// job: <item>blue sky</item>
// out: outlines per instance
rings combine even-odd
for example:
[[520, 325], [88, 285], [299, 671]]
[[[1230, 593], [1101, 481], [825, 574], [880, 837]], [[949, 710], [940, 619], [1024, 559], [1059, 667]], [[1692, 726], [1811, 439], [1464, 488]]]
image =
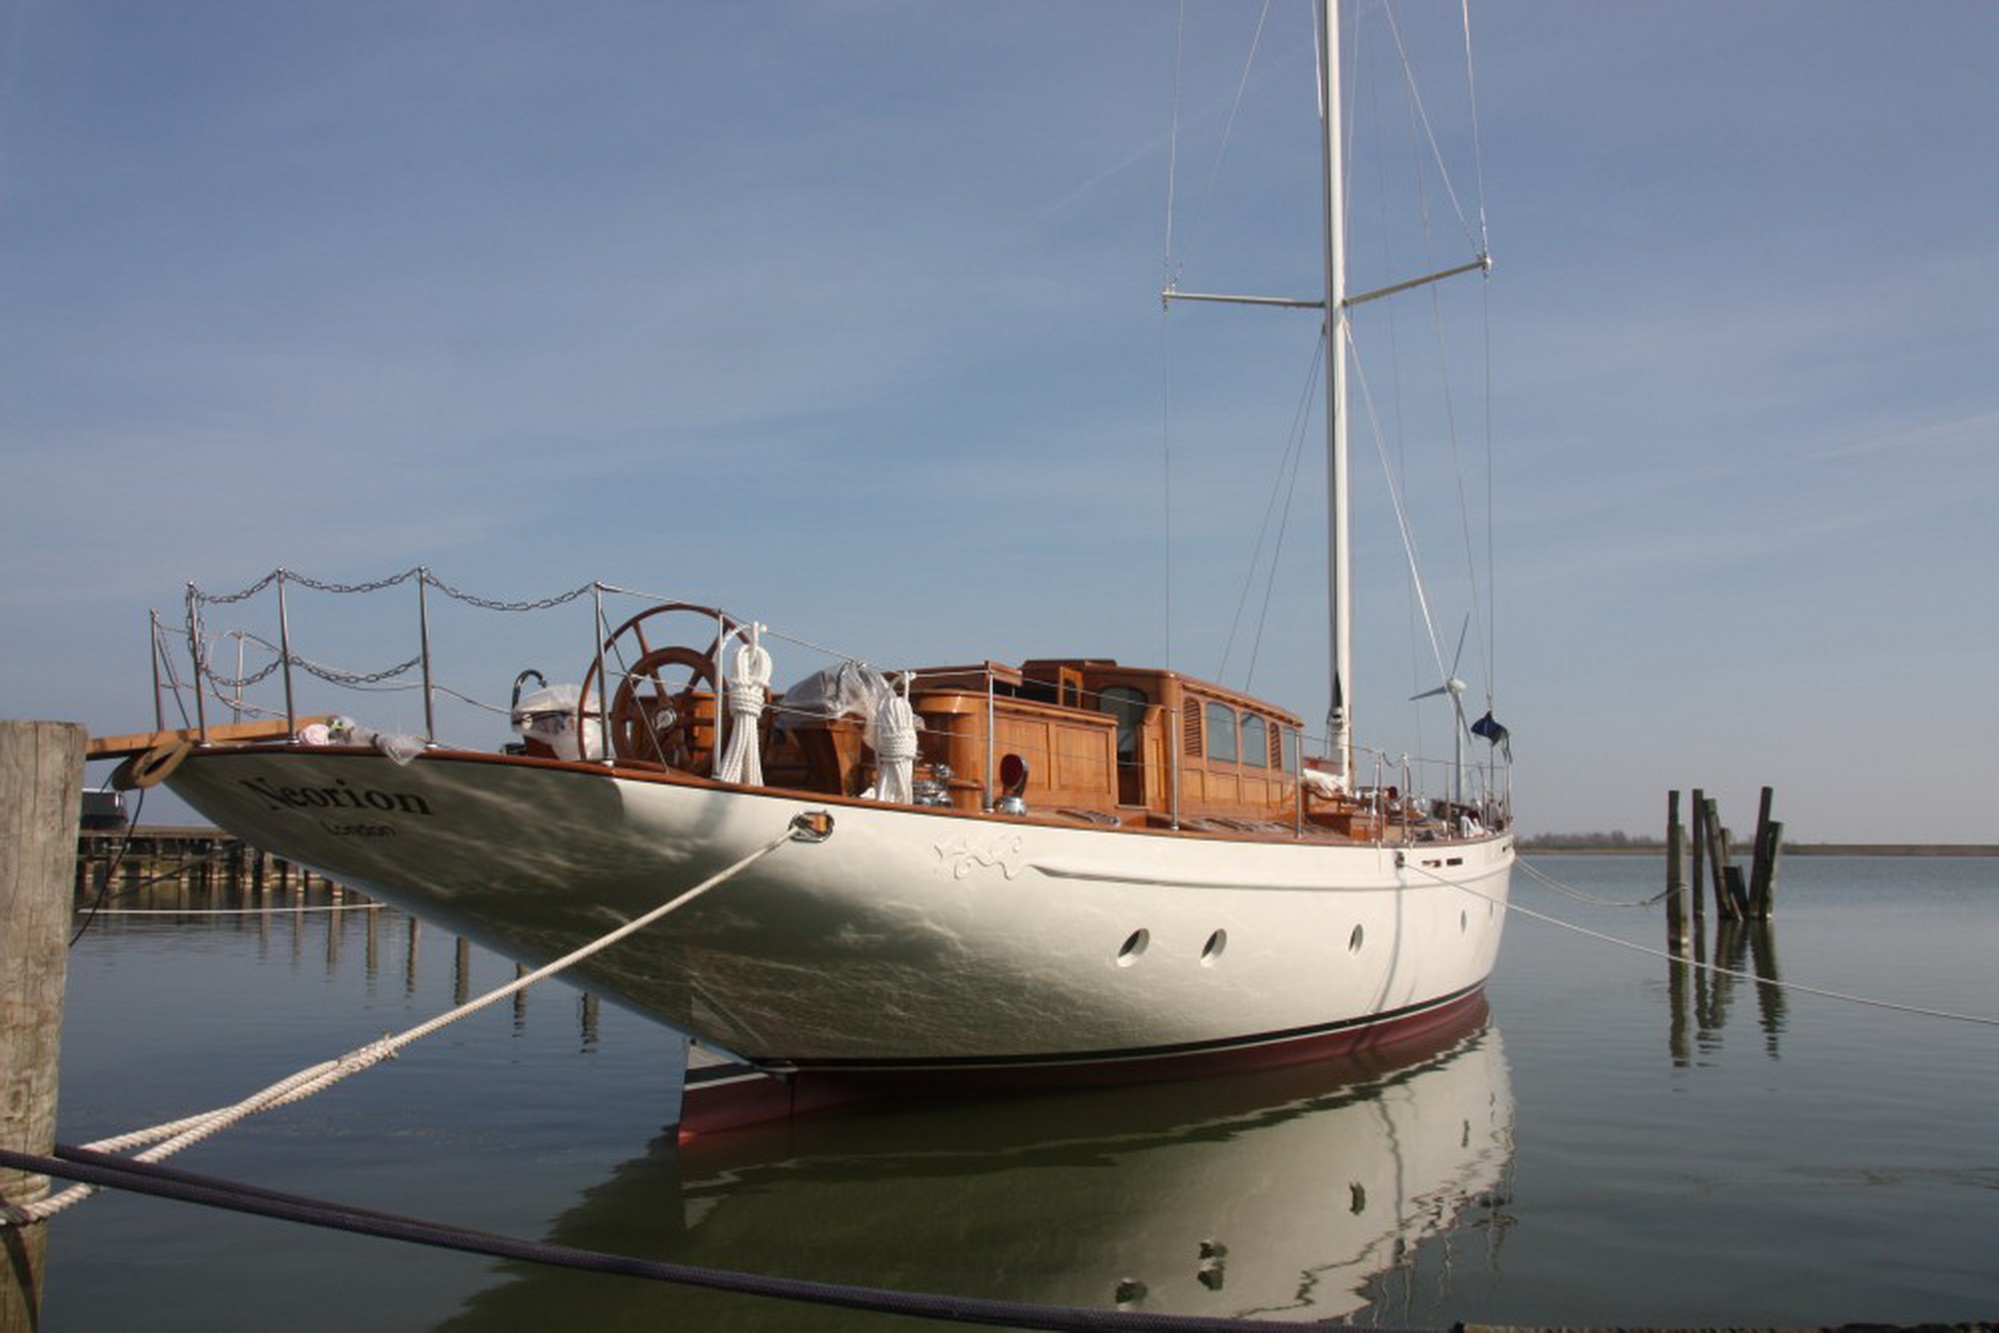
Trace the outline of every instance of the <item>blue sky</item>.
[[[148, 726], [145, 610], [176, 613], [184, 583], [227, 592], [281, 565], [327, 581], [363, 581], [422, 563], [469, 592], [523, 600], [600, 579], [727, 607], [884, 665], [1090, 653], [1242, 681], [1263, 584], [1228, 641], [1314, 352], [1309, 315], [1186, 306], [1161, 314], [1179, 7], [1167, 0], [648, 4], [104, 3], [0, 2], [0, 554], [0, 712], [124, 731]], [[1706, 785], [1742, 827], [1767, 782], [1792, 835], [1810, 840], [1999, 841], [1985, 781], [1998, 740], [1998, 603], [1999, 297], [1999, 5], [1528, 1], [1474, 7], [1480, 158], [1471, 152], [1454, 6], [1411, 6], [1399, 20], [1454, 188], [1489, 219], [1495, 271], [1364, 316], [1369, 385], [1407, 483], [1446, 655], [1471, 609], [1452, 455], [1413, 363], [1447, 324], [1475, 565], [1484, 577], [1487, 353], [1496, 558], [1464, 674], [1513, 730], [1525, 829], [1658, 831], [1667, 787]], [[1212, 0], [1187, 8], [1171, 256], [1185, 288], [1310, 296], [1316, 282], [1308, 24], [1296, 0], [1275, 4], [1239, 106], [1234, 96], [1260, 7]], [[1405, 704], [1437, 671], [1412, 622], [1374, 441], [1358, 431], [1361, 732], [1391, 750], [1448, 748], [1441, 715]], [[1251, 686], [1311, 718], [1324, 712], [1318, 460], [1300, 470]], [[1431, 180], [1432, 233], [1418, 230], [1407, 193], [1360, 191], [1374, 165], [1412, 157], [1403, 137], [1356, 137], [1356, 285], [1461, 261], [1466, 240]], [[589, 654], [587, 617], [517, 648], [484, 621], [448, 631], [446, 677], [494, 701], [524, 665], [574, 680]], [[391, 604], [398, 639], [320, 632], [302, 650], [365, 671], [408, 656], [409, 607]], [[405, 697], [340, 705], [380, 725], [412, 725]], [[1371, 104], [1399, 99], [1373, 62], [1356, 85]], [[780, 684], [820, 663], [779, 652]], [[347, 604], [298, 612], [340, 624]]]

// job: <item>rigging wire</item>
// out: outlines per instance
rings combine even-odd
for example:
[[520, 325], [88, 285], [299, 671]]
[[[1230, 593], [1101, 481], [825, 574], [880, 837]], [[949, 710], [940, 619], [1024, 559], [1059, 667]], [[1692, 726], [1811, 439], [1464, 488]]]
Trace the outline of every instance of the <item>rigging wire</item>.
[[1451, 176], [1422, 100], [1418, 83], [1397, 23], [1393, 6], [1384, 6], [1383, 13], [1403, 70], [1405, 87], [1413, 110], [1415, 123], [1419, 125], [1428, 144], [1441, 182], [1468, 240], [1479, 255], [1485, 253], [1480, 236], [1467, 221], [1463, 207], [1451, 182]]
[[[1280, 556], [1303, 456], [1323, 364], [1324, 336], [1315, 341], [1308, 371], [1286, 440], [1286, 446], [1275, 474], [1261, 525], [1249, 559], [1215, 679], [1225, 682], [1233, 649], [1259, 568], [1263, 567], [1265, 541], [1272, 541], [1262, 603], [1242, 687], [1250, 689], [1278, 573]], [[1273, 519], [1277, 530], [1272, 540]]]
[[[1181, 0], [1176, 27], [1172, 105], [1169, 120], [1169, 152], [1163, 268], [1165, 291], [1176, 291], [1182, 264], [1176, 249], [1181, 120], [1183, 107], [1187, 8]], [[1263, 1], [1223, 124], [1222, 131], [1192, 223], [1195, 232], [1205, 225], [1257, 60], [1272, 1]], [[1171, 403], [1172, 368], [1170, 339], [1162, 335], [1162, 485], [1163, 525], [1166, 549], [1164, 561], [1166, 664], [1172, 664], [1172, 549], [1173, 545]], [[1237, 627], [1232, 624], [1222, 663], [1224, 675]], [[1237, 623], [1247, 599], [1247, 588], [1238, 604]], [[1253, 578], [1256, 559], [1253, 555], [1249, 578]], [[1162, 316], [1171, 304], [1162, 302]]]
[[1245, 679], [1245, 690], [1252, 687], [1279, 570], [1279, 561], [1304, 454], [1305, 433], [1309, 422], [1311, 406], [1323, 371], [1325, 342], [1323, 334], [1315, 343], [1312, 367], [1306, 378], [1306, 385], [1293, 428], [1292, 465], [1271, 557], [1271, 561]]
[[[1445, 671], [1435, 623], [1419, 564], [1399, 475], [1388, 455], [1385, 439], [1364, 361], [1356, 354], [1354, 358], [1355, 377], [1382, 468], [1386, 487], [1401, 538], [1414, 592], [1440, 677]], [[1347, 330], [1349, 342], [1354, 339], [1350, 325]]]
[[1478, 223], [1477, 252], [1482, 255], [1490, 255], [1490, 240], [1487, 219], [1487, 201], [1484, 177], [1481, 122], [1479, 117], [1471, 32], [1470, 0], [1461, 0], [1461, 23], [1464, 42], [1467, 95], [1472, 145]]
[[[1485, 645], [1488, 656], [1484, 664], [1487, 708], [1490, 712], [1496, 690], [1496, 626], [1495, 445], [1493, 425], [1493, 395], [1492, 298], [1491, 269], [1486, 268], [1481, 294], [1483, 421], [1485, 462], [1486, 600], [1487, 635]], [[1461, 22], [1465, 51], [1465, 67], [1478, 221], [1478, 254], [1491, 255], [1480, 116], [1472, 48], [1470, 0], [1461, 0]]]
[[[1481, 290], [1480, 354], [1484, 483], [1485, 568], [1481, 571], [1473, 515], [1472, 486], [1442, 292], [1431, 291], [1431, 322], [1440, 379], [1442, 423], [1451, 458], [1470, 611], [1465, 618], [1467, 627], [1476, 629], [1476, 659], [1483, 668], [1486, 704], [1492, 706], [1495, 626], [1487, 589], [1495, 562], [1490, 280]], [[1440, 264], [1427, 178], [1433, 168], [1460, 229], [1481, 260], [1488, 254], [1482, 156], [1474, 133], [1474, 160], [1477, 180], [1476, 225], [1468, 215], [1437, 138], [1393, 6], [1382, 9], [1409, 112], [1411, 166], [1408, 177], [1420, 223], [1424, 256], [1432, 269]], [[1393, 457], [1382, 429], [1382, 413], [1362, 369], [1359, 377], [1409, 568], [1412, 614], [1429, 640], [1438, 680], [1447, 680], [1458, 664], [1445, 665], [1430, 592], [1424, 582], [1415, 539], [1415, 522], [1404, 486], [1403, 369], [1393, 303], [1384, 308], [1394, 441]], [[1475, 99], [1467, 15], [1465, 41], [1467, 95]], [[1379, 129], [1384, 122], [1376, 118], [1376, 168], [1384, 182], [1389, 174], [1381, 164]], [[1351, 345], [1359, 348], [1359, 338], [1348, 320]], [[1455, 708], [1450, 725], [1454, 730], [1463, 724]], [[1349, 122], [1351, 134], [1359, 132], [1357, 117]], [[1362, 79], [1354, 79], [1356, 99]]]
[[1196, 227], [1204, 225], [1216, 191], [1238, 117], [1245, 101], [1269, 14], [1271, 0], [1264, 0], [1242, 66], [1211, 167], [1198, 212], [1194, 220]]

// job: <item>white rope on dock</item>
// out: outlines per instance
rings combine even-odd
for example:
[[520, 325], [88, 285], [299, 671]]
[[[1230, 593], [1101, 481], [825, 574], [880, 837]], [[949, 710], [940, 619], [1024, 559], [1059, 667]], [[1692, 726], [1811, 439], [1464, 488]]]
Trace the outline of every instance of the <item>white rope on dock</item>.
[[[392, 1057], [404, 1047], [586, 959], [650, 925], [750, 867], [790, 841], [821, 841], [825, 835], [807, 823], [809, 816], [801, 815], [779, 836], [715, 874], [638, 917], [542, 967], [402, 1033], [386, 1037], [338, 1057], [303, 1069], [233, 1104], [175, 1121], [83, 1145], [93, 1152], [120, 1153], [149, 1144], [156, 1145], [133, 1156], [133, 1161], [154, 1163], [202, 1141], [256, 1113], [298, 1102]], [[0, 1224], [17, 1225], [48, 1220], [96, 1192], [96, 1186], [78, 1185], [25, 1205], [0, 1205]]]
[[1794, 992], [1908, 1014], [1995, 1027], [1999, 1027], [1999, 1018], [1924, 1007], [1816, 987], [1732, 968], [1626, 940], [1525, 908], [1510, 900], [1503, 902], [1468, 885], [1413, 865], [1408, 867], [1444, 886], [1454, 888], [1515, 913], [1596, 940], [1673, 963], [1684, 964], [1718, 975]]

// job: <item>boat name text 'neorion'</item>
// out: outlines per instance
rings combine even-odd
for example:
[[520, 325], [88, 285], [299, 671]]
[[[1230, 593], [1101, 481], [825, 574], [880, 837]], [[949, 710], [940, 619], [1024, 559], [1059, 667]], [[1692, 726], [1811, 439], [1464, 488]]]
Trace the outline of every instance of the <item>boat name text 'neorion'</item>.
[[239, 779], [240, 784], [262, 797], [273, 810], [288, 807], [299, 809], [350, 809], [432, 816], [431, 809], [425, 797], [407, 792], [392, 792], [375, 789], [354, 789], [343, 779], [330, 786], [313, 787], [275, 786], [263, 778]]

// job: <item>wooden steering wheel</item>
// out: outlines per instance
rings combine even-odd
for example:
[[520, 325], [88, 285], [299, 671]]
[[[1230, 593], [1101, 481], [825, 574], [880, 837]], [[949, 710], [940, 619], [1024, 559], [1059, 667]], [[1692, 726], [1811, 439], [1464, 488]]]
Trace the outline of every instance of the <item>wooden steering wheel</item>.
[[[664, 765], [705, 776], [715, 762], [721, 700], [714, 660], [719, 646], [742, 628], [742, 623], [716, 609], [675, 601], [654, 604], [625, 620], [601, 640], [596, 656], [584, 673], [577, 723], [582, 728], [595, 710], [597, 700], [608, 697], [606, 756], [617, 762], [649, 766]], [[707, 652], [682, 645], [709, 638]]]
[[[647, 651], [626, 673], [615, 692], [609, 715], [610, 741], [614, 755], [621, 760], [659, 763], [691, 772], [713, 745], [696, 748], [696, 692], [704, 685], [711, 701], [717, 696], [712, 657], [683, 646], [668, 646]], [[707, 720], [712, 734], [712, 712]]]

